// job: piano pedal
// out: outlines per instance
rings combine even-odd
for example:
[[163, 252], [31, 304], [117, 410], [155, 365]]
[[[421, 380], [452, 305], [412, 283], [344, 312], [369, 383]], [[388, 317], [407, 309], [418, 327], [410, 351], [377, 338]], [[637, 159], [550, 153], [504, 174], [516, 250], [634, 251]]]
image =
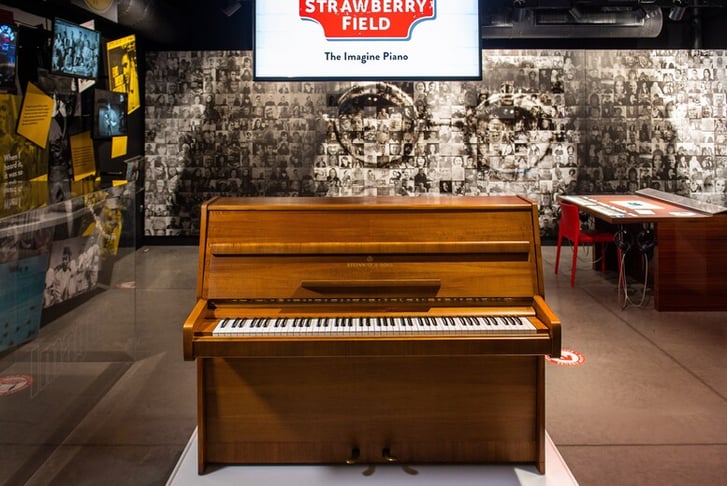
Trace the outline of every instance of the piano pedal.
[[[382, 451], [382, 455], [387, 462], [392, 463], [398, 463], [399, 459], [391, 454], [390, 448], [384, 448]], [[405, 464], [401, 464], [401, 468], [406, 474], [413, 475], [417, 475], [418, 471], [410, 466]]]
[[391, 452], [389, 448], [384, 448], [382, 451], [382, 455], [386, 462], [393, 463], [398, 462], [398, 458], [392, 455], [391, 456]]
[[[353, 465], [357, 464], [360, 458], [360, 450], [357, 446], [351, 449], [351, 456], [344, 462], [348, 465]], [[375, 465], [371, 464], [361, 473], [365, 476], [372, 476], [375, 472]]]
[[354, 447], [351, 452], [351, 456], [347, 459], [346, 459], [345, 463], [349, 465], [352, 465], [357, 463], [360, 457], [360, 450], [358, 447]]

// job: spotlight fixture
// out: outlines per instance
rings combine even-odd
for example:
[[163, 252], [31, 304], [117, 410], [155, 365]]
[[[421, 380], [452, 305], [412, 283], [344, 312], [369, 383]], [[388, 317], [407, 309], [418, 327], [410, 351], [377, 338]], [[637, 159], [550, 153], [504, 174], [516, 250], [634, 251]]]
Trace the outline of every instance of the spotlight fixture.
[[526, 5], [526, 0], [513, 0], [513, 4], [512, 21], [515, 22], [523, 22], [526, 18], [527, 14]]
[[241, 3], [240, 1], [236, 1], [228, 0], [227, 5], [223, 8], [221, 9], [224, 14], [228, 17], [232, 16], [235, 13], [241, 8]]
[[668, 14], [668, 18], [672, 21], [681, 21], [684, 16], [686, 12], [686, 6], [684, 6], [682, 0], [675, 0]]

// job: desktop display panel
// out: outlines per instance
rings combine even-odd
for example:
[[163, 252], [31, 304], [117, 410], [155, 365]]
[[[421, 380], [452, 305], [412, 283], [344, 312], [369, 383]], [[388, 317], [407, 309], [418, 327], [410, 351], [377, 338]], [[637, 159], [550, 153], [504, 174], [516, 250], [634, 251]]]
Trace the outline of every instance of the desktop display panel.
[[99, 32], [56, 18], [53, 25], [53, 32], [51, 66], [51, 73], [90, 79], [98, 78], [100, 46], [101, 41]]
[[276, 80], [293, 79], [316, 80], [334, 79], [343, 80], [392, 80], [415, 79], [458, 80], [481, 79], [482, 71], [478, 0], [280, 0], [272, 1], [256, 0], [255, 5], [254, 34], [254, 79], [259, 80]]

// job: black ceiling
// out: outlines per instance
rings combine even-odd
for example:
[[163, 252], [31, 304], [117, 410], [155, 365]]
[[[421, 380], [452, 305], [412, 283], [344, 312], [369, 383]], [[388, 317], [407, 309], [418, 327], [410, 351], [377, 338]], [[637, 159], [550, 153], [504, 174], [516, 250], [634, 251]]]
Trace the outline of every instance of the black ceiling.
[[[664, 7], [664, 27], [658, 39], [633, 39], [626, 41], [615, 39], [589, 39], [585, 41], [574, 39], [565, 29], [562, 38], [539, 39], [523, 38], [483, 40], [483, 48], [663, 48], [727, 48], [727, 37], [722, 33], [727, 19], [727, 0], [481, 0], [480, 4], [482, 25], [486, 25], [494, 19], [512, 19], [513, 1], [519, 1], [529, 12], [567, 10], [576, 5], [580, 8], [604, 11], [639, 7], [639, 1], [644, 5]], [[119, 26], [103, 19], [97, 19], [98, 28], [112, 37], [124, 30], [136, 33], [151, 49], [184, 49], [197, 50], [220, 49], [252, 49], [253, 0], [119, 0]], [[73, 5], [70, 0], [0, 0], [5, 4], [40, 15], [59, 16], [78, 22], [88, 20], [90, 13]], [[689, 6], [684, 17], [677, 22], [668, 19], [666, 13], [673, 2], [683, 2]]]

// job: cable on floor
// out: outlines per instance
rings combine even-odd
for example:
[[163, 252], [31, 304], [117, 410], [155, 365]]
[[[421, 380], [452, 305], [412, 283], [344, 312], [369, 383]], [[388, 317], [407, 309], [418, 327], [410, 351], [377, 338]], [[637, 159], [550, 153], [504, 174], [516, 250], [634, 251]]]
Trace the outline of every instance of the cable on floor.
[[618, 287], [619, 303], [623, 311], [627, 306], [644, 307], [647, 302], [648, 266], [648, 256], [646, 252], [642, 252], [643, 265], [644, 269], [644, 279], [642, 293], [639, 303], [634, 302], [629, 294], [628, 287], [626, 280], [626, 259], [627, 251], [623, 251], [621, 257], [620, 268], [618, 280]]

